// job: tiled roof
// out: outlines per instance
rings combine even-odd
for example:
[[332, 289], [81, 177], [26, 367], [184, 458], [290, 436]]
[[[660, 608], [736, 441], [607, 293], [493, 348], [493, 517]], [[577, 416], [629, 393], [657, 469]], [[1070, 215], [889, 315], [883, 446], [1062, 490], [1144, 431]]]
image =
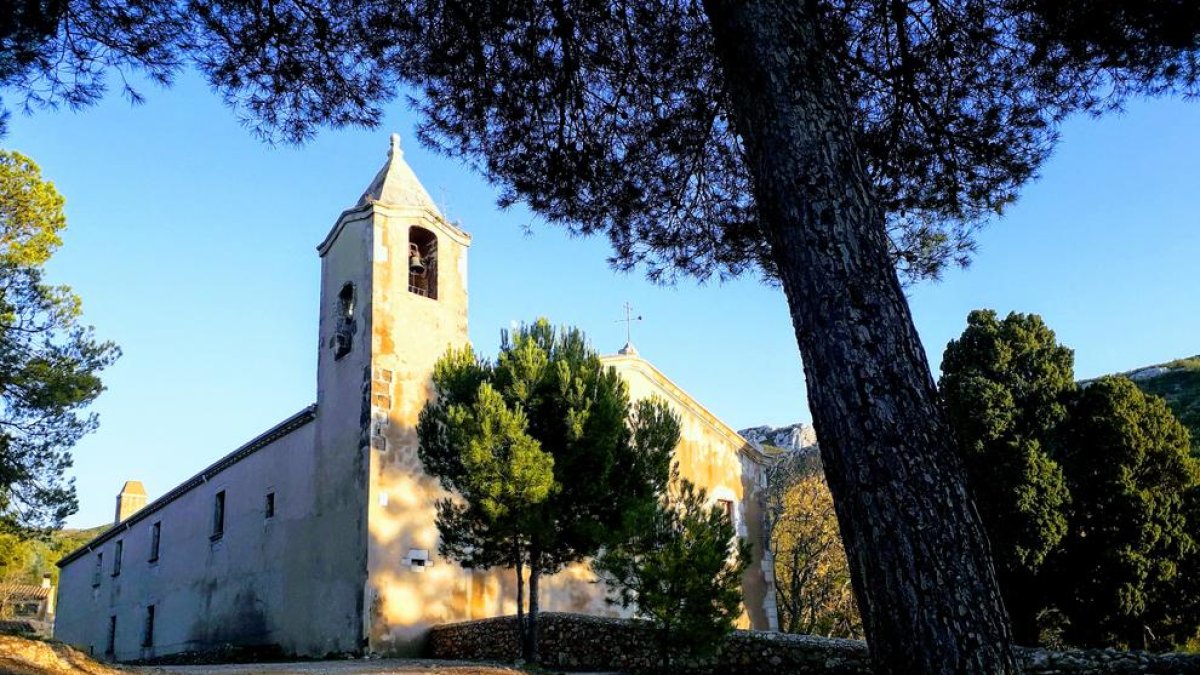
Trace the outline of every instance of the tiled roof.
[[0, 600], [6, 600], [10, 601], [17, 600], [45, 599], [49, 597], [52, 591], [51, 587], [32, 584], [0, 583]]

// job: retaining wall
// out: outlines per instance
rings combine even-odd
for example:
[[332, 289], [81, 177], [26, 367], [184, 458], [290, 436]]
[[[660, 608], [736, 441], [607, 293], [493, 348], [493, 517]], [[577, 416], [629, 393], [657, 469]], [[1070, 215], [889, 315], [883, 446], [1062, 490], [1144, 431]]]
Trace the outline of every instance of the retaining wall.
[[[735, 631], [724, 640], [716, 657], [708, 662], [687, 664], [687, 669], [697, 673], [753, 675], [778, 675], [782, 673], [833, 675], [868, 675], [871, 671], [865, 642], [758, 631]], [[660, 658], [653, 632], [644, 622], [569, 614], [547, 613], [540, 616], [539, 647], [542, 666], [561, 669], [642, 672], [659, 671]], [[1018, 648], [1024, 672], [1030, 675], [1129, 674], [1181, 675], [1200, 674], [1200, 654], [1155, 654], [1143, 652], [1110, 650], [1080, 650], [1058, 651]], [[443, 625], [432, 628], [427, 647], [434, 658], [515, 662], [520, 656], [515, 617], [500, 618]]]

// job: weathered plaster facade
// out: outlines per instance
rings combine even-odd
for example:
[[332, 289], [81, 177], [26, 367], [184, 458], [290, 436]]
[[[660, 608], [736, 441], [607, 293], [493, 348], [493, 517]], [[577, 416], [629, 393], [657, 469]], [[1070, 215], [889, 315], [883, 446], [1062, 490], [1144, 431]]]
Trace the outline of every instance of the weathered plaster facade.
[[[512, 571], [472, 572], [438, 556], [435, 502], [446, 493], [424, 472], [417, 455], [416, 420], [432, 393], [430, 377], [434, 363], [449, 347], [467, 344], [467, 234], [443, 218], [404, 160], [394, 138], [388, 161], [353, 208], [344, 211], [318, 249], [322, 263], [317, 402], [123, 520], [110, 531], [63, 560], [56, 638], [125, 661], [232, 645], [267, 646], [300, 656], [373, 653], [410, 654], [420, 650], [432, 625], [515, 613]], [[739, 533], [752, 543], [756, 560], [745, 576], [744, 627], [776, 627], [769, 561], [762, 560], [760, 495], [765, 457], [630, 349], [604, 360], [624, 376], [634, 399], [657, 394], [668, 401], [684, 421], [678, 456], [682, 474], [708, 490], [712, 499], [729, 502]], [[543, 581], [541, 604], [547, 610], [615, 615], [586, 566], [577, 565]], [[425, 272], [410, 276], [414, 262]]]
[[[321, 475], [317, 466], [315, 410], [309, 407], [208, 468], [61, 562], [60, 600], [54, 635], [95, 654], [130, 660], [227, 644], [277, 644], [283, 650], [311, 655], [357, 648], [358, 633], [353, 614], [353, 592], [324, 606], [312, 600], [319, 589], [349, 587], [344, 577], [354, 577], [352, 563], [319, 572], [311, 562], [327, 548], [314, 496]], [[214, 504], [219, 493], [224, 493], [221, 532], [216, 531]], [[146, 624], [150, 606], [154, 608], [154, 631], [147, 646]], [[275, 494], [274, 515], [268, 518], [263, 508], [268, 493]]]
[[710, 500], [727, 500], [732, 508], [734, 525], [739, 535], [752, 545], [752, 562], [743, 578], [744, 612], [738, 624], [738, 628], [777, 629], [773, 583], [773, 563], [764, 542], [762, 502], [769, 459], [670, 380], [655, 367], [627, 346], [620, 354], [603, 358], [605, 364], [615, 369], [626, 382], [633, 400], [655, 396], [666, 400], [682, 421], [680, 443], [675, 452], [681, 476], [706, 489]]

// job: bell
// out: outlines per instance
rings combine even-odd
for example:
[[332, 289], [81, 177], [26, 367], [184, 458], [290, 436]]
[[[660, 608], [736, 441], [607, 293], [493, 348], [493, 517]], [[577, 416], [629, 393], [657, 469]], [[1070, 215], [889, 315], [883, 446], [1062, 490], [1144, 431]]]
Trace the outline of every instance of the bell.
[[409, 263], [410, 273], [416, 275], [423, 275], [425, 271], [425, 266], [421, 258], [419, 248], [414, 244], [410, 244], [410, 250]]

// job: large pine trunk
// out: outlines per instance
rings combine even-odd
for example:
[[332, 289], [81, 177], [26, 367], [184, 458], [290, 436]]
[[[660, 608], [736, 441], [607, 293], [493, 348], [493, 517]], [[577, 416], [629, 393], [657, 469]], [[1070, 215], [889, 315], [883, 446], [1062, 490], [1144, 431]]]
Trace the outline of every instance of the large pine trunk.
[[850, 106], [823, 41], [816, 0], [705, 0], [718, 55], [724, 68], [736, 127], [743, 139], [759, 211], [788, 302], [805, 369], [810, 402], [876, 673], [1016, 673], [1007, 617], [998, 592], [989, 547], [937, 399], [933, 379], [888, 251], [884, 218], [855, 145]]

